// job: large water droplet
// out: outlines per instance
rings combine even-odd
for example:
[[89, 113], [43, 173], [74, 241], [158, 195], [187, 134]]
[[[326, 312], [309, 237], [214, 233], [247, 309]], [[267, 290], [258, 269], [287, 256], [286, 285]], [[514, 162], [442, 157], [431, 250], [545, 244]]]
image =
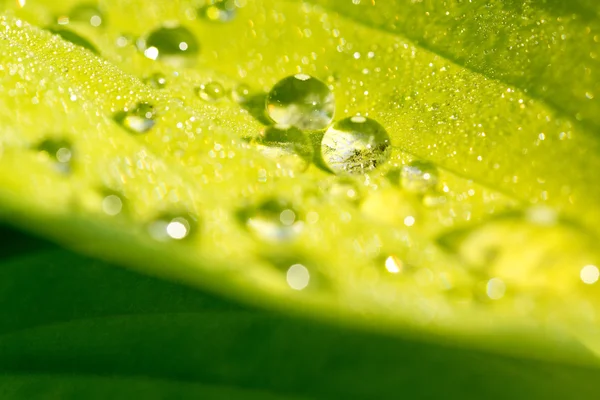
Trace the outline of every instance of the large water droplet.
[[266, 101], [266, 106], [269, 117], [278, 124], [295, 126], [302, 130], [318, 130], [326, 128], [332, 121], [335, 109], [334, 95], [326, 84], [315, 78], [305, 74], [298, 74], [287, 77], [276, 83], [268, 94]]
[[436, 186], [438, 179], [438, 172], [435, 165], [426, 161], [414, 161], [407, 165], [403, 166], [401, 173], [401, 184], [403, 188], [409, 191], [417, 193], [426, 193]]
[[68, 29], [63, 28], [59, 28], [53, 27], [55, 28], [49, 28], [50, 32], [59, 36], [63, 39], [72, 43], [76, 45], [87, 49], [96, 54], [100, 54], [99, 53], [95, 46], [89, 41], [78, 34]]
[[313, 148], [309, 138], [301, 131], [297, 128], [288, 126], [276, 125], [266, 129], [264, 134], [255, 139], [253, 142], [262, 154], [274, 159], [283, 167], [301, 171], [306, 169], [309, 165], [313, 156]]
[[202, 85], [198, 88], [198, 96], [206, 101], [212, 102], [217, 101], [224, 97], [225, 91], [222, 85], [218, 82], [213, 81]]
[[133, 109], [127, 110], [118, 113], [114, 116], [115, 121], [132, 133], [144, 133], [150, 130], [155, 124], [155, 119], [154, 121], [155, 113], [154, 108], [151, 104], [145, 103], [138, 103]]
[[166, 25], [152, 31], [144, 38], [140, 38], [137, 43], [138, 47], [147, 58], [154, 60], [162, 60], [170, 63], [179, 64], [186, 63], [193, 59], [199, 52], [200, 46], [194, 34], [188, 29], [179, 25]]
[[51, 160], [55, 162], [55, 167], [59, 172], [66, 173], [70, 171], [70, 166], [73, 156], [73, 150], [71, 145], [68, 141], [60, 139], [46, 139], [37, 146], [37, 150], [48, 156]]
[[226, 22], [230, 21], [235, 17], [236, 13], [236, 6], [235, 1], [231, 0], [211, 0], [210, 3], [198, 9], [198, 14], [200, 17], [213, 22]]
[[69, 14], [69, 21], [74, 22], [79, 22], [87, 24], [94, 27], [98, 27], [105, 23], [105, 17], [103, 13], [96, 5], [92, 4], [80, 4], [72, 9]]
[[153, 221], [148, 227], [148, 231], [153, 238], [160, 241], [175, 240], [182, 240], [189, 237], [192, 234], [196, 227], [197, 219], [189, 214], [184, 215], [165, 215]]
[[390, 137], [384, 128], [374, 120], [360, 116], [354, 116], [337, 122], [327, 130], [322, 140], [321, 147], [322, 158], [328, 168], [336, 174], [361, 174], [373, 170], [386, 161], [390, 155]]
[[261, 203], [256, 206], [252, 206], [242, 210], [237, 214], [240, 219], [251, 232], [261, 239], [269, 241], [284, 241], [293, 239], [302, 231], [304, 224], [300, 219], [297, 211], [289, 205], [286, 201], [274, 199], [270, 199]]

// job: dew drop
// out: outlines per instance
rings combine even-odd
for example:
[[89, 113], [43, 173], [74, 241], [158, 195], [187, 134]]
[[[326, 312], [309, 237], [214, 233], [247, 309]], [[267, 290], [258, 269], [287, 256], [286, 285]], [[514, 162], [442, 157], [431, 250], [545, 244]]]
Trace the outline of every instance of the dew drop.
[[506, 285], [501, 279], [497, 278], [492, 278], [487, 282], [486, 287], [486, 293], [489, 298], [493, 300], [498, 300], [505, 296], [506, 289]]
[[302, 130], [318, 130], [326, 128], [332, 121], [335, 109], [334, 95], [326, 84], [315, 78], [305, 74], [297, 74], [285, 78], [275, 84], [267, 96], [266, 103], [267, 113], [272, 120], [279, 124], [294, 126]]
[[189, 29], [179, 25], [169, 26], [165, 25], [152, 31], [144, 38], [140, 38], [137, 42], [137, 47], [148, 58], [154, 60], [161, 60], [178, 65], [187, 63], [199, 53], [200, 46], [195, 36]]
[[404, 265], [401, 259], [394, 255], [391, 255], [386, 258], [384, 263], [386, 270], [390, 273], [396, 274], [402, 272], [404, 268]]
[[147, 77], [144, 81], [147, 84], [152, 87], [156, 89], [161, 89], [165, 88], [167, 84], [167, 80], [165, 75], [161, 73], [157, 72]]
[[178, 240], [182, 240], [189, 237], [195, 228], [196, 220], [193, 216], [169, 215], [165, 215], [149, 224], [148, 229], [149, 233], [154, 239], [159, 241]]
[[105, 17], [101, 10], [97, 6], [93, 4], [82, 4], [75, 7], [70, 11], [69, 16], [69, 21], [74, 22], [79, 22], [83, 23], [88, 24], [93, 27], [100, 27], [105, 22]]
[[54, 162], [56, 167], [59, 172], [66, 173], [70, 172], [70, 166], [73, 156], [73, 150], [71, 145], [67, 140], [51, 139], [46, 139], [37, 146], [37, 150], [48, 156]]
[[586, 284], [590, 285], [595, 283], [599, 280], [600, 276], [600, 271], [598, 267], [590, 264], [583, 267], [580, 272], [580, 277], [582, 281]]
[[298, 212], [286, 202], [282, 200], [272, 199], [263, 202], [256, 206], [249, 207], [240, 211], [238, 214], [240, 221], [256, 236], [264, 240], [269, 241], [277, 242], [290, 240], [294, 238], [302, 231], [304, 224], [300, 219]]
[[75, 45], [85, 48], [89, 50], [95, 54], [100, 54], [96, 48], [93, 44], [83, 37], [76, 33], [68, 29], [62, 28], [49, 28], [49, 31], [54, 34], [59, 36], [63, 39], [72, 43]]
[[359, 203], [362, 199], [362, 193], [360, 188], [358, 184], [350, 177], [336, 177], [336, 179], [331, 185], [328, 192], [329, 196], [336, 202], [341, 201], [346, 201], [355, 204]]
[[219, 83], [214, 81], [201, 85], [198, 89], [198, 96], [202, 99], [206, 101], [213, 102], [220, 100], [224, 96], [225, 92], [223, 86]]
[[198, 9], [198, 13], [199, 17], [213, 22], [226, 22], [230, 21], [234, 19], [236, 14], [236, 6], [235, 1], [231, 0], [211, 0], [210, 3]]
[[110, 216], [114, 216], [119, 214], [122, 210], [123, 206], [123, 201], [118, 195], [112, 194], [105, 197], [102, 201], [102, 208], [103, 212]]
[[290, 287], [295, 290], [302, 290], [306, 288], [309, 284], [310, 280], [310, 273], [308, 269], [304, 265], [300, 264], [294, 264], [287, 269], [286, 278], [287, 282]]
[[438, 172], [435, 165], [427, 161], [414, 161], [409, 164], [402, 167], [401, 176], [401, 186], [408, 191], [415, 193], [419, 193], [423, 194], [429, 191], [435, 187], [438, 181]]
[[328, 168], [336, 174], [363, 174], [376, 168], [390, 157], [390, 139], [388, 134], [382, 126], [372, 119], [360, 116], [355, 116], [338, 121], [326, 131], [321, 143], [321, 151], [323, 160]]
[[231, 92], [231, 99], [236, 102], [239, 103], [245, 103], [249, 99], [251, 94], [251, 90], [249, 86], [245, 84], [239, 84], [233, 88]]
[[301, 131], [297, 128], [288, 126], [278, 125], [267, 127], [262, 135], [255, 139], [253, 143], [262, 154], [277, 161], [282, 167], [300, 171], [305, 170], [309, 165], [313, 156], [313, 148], [309, 138]]
[[150, 130], [155, 124], [154, 116], [155, 117], [154, 107], [148, 103], [138, 103], [133, 109], [120, 112], [115, 115], [114, 120], [130, 132], [135, 133], [144, 133]]

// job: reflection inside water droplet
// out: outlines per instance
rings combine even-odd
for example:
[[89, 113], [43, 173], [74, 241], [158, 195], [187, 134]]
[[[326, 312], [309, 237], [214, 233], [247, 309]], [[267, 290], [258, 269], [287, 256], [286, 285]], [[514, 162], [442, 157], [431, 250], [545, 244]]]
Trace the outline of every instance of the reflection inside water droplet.
[[236, 5], [235, 1], [231, 0], [211, 0], [209, 4], [202, 7], [198, 9], [198, 13], [199, 17], [200, 17], [213, 22], [227, 22], [233, 20], [236, 14]]
[[408, 191], [416, 193], [425, 193], [435, 188], [438, 181], [438, 172], [436, 166], [432, 163], [425, 161], [414, 161], [409, 164], [402, 167], [401, 176], [401, 186]]
[[326, 128], [331, 122], [333, 118], [335, 107], [334, 97], [333, 93], [326, 84], [315, 78], [305, 74], [298, 74], [285, 78], [275, 84], [268, 94], [266, 101], [266, 107], [269, 117], [278, 124], [294, 126], [302, 130], [318, 130]]
[[249, 207], [240, 211], [238, 215], [242, 223], [254, 234], [261, 239], [269, 241], [285, 241], [293, 239], [302, 231], [304, 224], [300, 219], [298, 212], [289, 204], [282, 200], [271, 199], [263, 202], [256, 206]]
[[200, 46], [194, 34], [188, 29], [182, 26], [176, 25], [163, 26], [149, 33], [147, 37], [141, 38], [137, 41], [137, 46], [147, 58], [154, 60], [161, 60], [178, 65], [186, 64], [196, 57], [199, 52]]
[[338, 121], [326, 131], [321, 143], [321, 151], [323, 160], [328, 168], [336, 174], [362, 174], [372, 170], [388, 160], [390, 153], [390, 138], [384, 128], [374, 120], [360, 116], [355, 116]]
[[313, 157], [313, 148], [308, 136], [298, 129], [290, 126], [275, 125], [267, 128], [262, 135], [252, 141], [256, 148], [264, 155], [275, 160], [284, 168], [288, 168], [299, 171], [305, 170], [309, 165]]
[[251, 90], [249, 86], [245, 84], [238, 84], [233, 88], [231, 92], [231, 96], [232, 100], [238, 103], [243, 103], [247, 101], [250, 97], [251, 95]]
[[155, 119], [154, 121], [155, 114], [154, 107], [148, 103], [138, 103], [132, 110], [125, 110], [116, 114], [114, 118], [116, 122], [132, 133], [144, 133], [150, 130], [155, 124]]

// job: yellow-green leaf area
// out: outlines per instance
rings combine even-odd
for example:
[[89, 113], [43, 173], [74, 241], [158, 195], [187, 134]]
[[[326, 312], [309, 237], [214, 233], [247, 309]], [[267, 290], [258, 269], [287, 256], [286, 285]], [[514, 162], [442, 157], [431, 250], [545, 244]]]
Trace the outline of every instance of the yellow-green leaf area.
[[[583, 90], [595, 92], [597, 83], [586, 75], [571, 88], [575, 74], [542, 67], [559, 54], [552, 46], [533, 47], [536, 51], [479, 53], [488, 48], [505, 49], [494, 42], [479, 42], [460, 30], [465, 19], [423, 18], [421, 5], [332, 2], [255, 1], [222, 3], [106, 0], [83, 12], [76, 2], [25, 1], [7, 4], [1, 27], [0, 195], [2, 217], [81, 251], [145, 271], [225, 293], [245, 301], [400, 334], [412, 334], [520, 354], [594, 362], [585, 346], [594, 347], [597, 330], [600, 200], [596, 99], [575, 97]], [[289, 76], [321, 80], [335, 96], [334, 126], [297, 133], [273, 125], [265, 105], [267, 95], [276, 83]], [[373, 162], [373, 147], [353, 158], [356, 168], [334, 169], [322, 144], [345, 119], [356, 125], [373, 120], [386, 152]], [[509, 19], [542, 11], [489, 3], [485, 26], [508, 43], [520, 34]], [[527, 24], [534, 35], [580, 35], [578, 20], [570, 24]], [[593, 33], [580, 47], [565, 44], [560, 53], [579, 60], [583, 51], [595, 51]], [[459, 2], [447, 12], [478, 13], [482, 9]], [[474, 41], [445, 38], [450, 25]], [[389, 22], [386, 18], [398, 14], [411, 23]], [[586, 61], [590, 76], [596, 75], [596, 64]]]

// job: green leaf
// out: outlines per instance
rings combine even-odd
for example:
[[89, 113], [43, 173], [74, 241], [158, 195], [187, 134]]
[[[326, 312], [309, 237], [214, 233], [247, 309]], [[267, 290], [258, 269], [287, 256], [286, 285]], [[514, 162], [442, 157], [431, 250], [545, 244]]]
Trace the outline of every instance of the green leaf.
[[[595, 53], [595, 15], [588, 15], [584, 26], [567, 5], [519, 6], [512, 2], [495, 2], [486, 7], [460, 1], [447, 9], [439, 2], [376, 4], [324, 1], [319, 5], [273, 0], [249, 2], [230, 21], [216, 22], [214, 12], [187, 1], [100, 1], [101, 24], [70, 10], [76, 2], [36, 2], [11, 4], [1, 21], [0, 86], [0, 216], [13, 224], [39, 233], [79, 252], [208, 289], [253, 304], [393, 334], [576, 363], [597, 364], [597, 359], [580, 345], [598, 350], [597, 288], [600, 187], [596, 183], [600, 163], [596, 116], [598, 109]], [[311, 75], [327, 83], [334, 92], [338, 132], [306, 131], [308, 140], [272, 150], [264, 136], [267, 92], [282, 78], [299, 73]], [[351, 159], [363, 174], [336, 176], [327, 169], [338, 154], [321, 150], [340, 131], [356, 113], [376, 121], [377, 138], [390, 137], [391, 149], [380, 143]], [[299, 147], [305, 162], [309, 140], [316, 155], [306, 170], [292, 157]], [[87, 42], [51, 35], [57, 21]], [[531, 23], [551, 12], [571, 15], [568, 23], [555, 19]], [[558, 40], [563, 31], [570, 38], [558, 47], [537, 45], [533, 42]], [[568, 59], [587, 68], [582, 75], [562, 61]], [[516, 50], [525, 32], [532, 34], [524, 50]], [[465, 27], [485, 29], [487, 41]], [[368, 158], [377, 150], [382, 158]]]
[[[514, 358], [354, 330], [241, 306], [202, 292], [131, 272], [40, 242], [36, 253], [24, 252], [3, 258], [0, 264], [0, 302], [11, 306], [0, 308], [0, 393], [3, 399], [129, 399], [133, 397], [148, 399], [181, 398], [247, 399], [384, 398], [400, 394], [410, 398], [547, 398], [552, 399], [569, 398], [573, 393], [592, 398], [598, 394], [596, 369]], [[39, 241], [3, 227], [0, 232], [13, 238], [13, 244]]]

